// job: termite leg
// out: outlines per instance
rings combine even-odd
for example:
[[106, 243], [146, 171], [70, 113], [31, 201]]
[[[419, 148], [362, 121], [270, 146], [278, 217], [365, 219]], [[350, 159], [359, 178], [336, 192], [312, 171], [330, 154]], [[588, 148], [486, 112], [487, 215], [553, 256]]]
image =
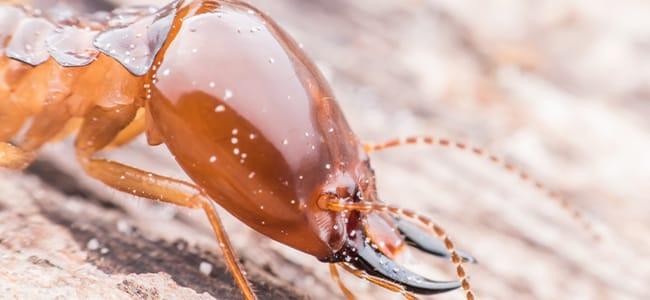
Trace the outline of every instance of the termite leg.
[[0, 142], [0, 168], [3, 168], [15, 170], [21, 170], [25, 168], [32, 162], [35, 157], [35, 153], [31, 152], [25, 151], [19, 148], [8, 143], [4, 143]]
[[228, 237], [224, 230], [219, 217], [210, 200], [194, 185], [183, 181], [150, 173], [139, 169], [108, 160], [93, 158], [94, 154], [103, 149], [112, 142], [119, 133], [134, 119], [137, 108], [135, 105], [117, 106], [111, 109], [95, 108], [88, 114], [76, 140], [76, 146], [78, 158], [86, 172], [92, 177], [101, 181], [112, 188], [137, 196], [190, 208], [199, 208], [204, 210], [209, 219], [219, 243], [220, 247], [226, 258], [226, 262], [246, 300], [252, 300], [256, 298], [240, 267]]
[[[9, 95], [8, 91], [0, 90], [0, 168], [15, 170], [21, 170], [26, 168], [34, 160], [36, 155], [32, 152], [24, 150], [9, 143], [9, 142], [18, 132], [22, 127], [25, 121], [28, 119], [29, 115], [21, 106], [13, 102], [8, 99]], [[0, 75], [4, 75], [1, 71]]]
[[52, 103], [51, 105], [47, 105], [44, 110], [35, 117], [31, 126], [25, 135], [25, 139], [17, 146], [0, 142], [0, 167], [19, 170], [26, 168], [36, 157], [35, 153], [43, 144], [55, 137], [64, 126], [70, 117], [66, 113], [64, 108], [62, 112], [60, 108], [64, 105], [55, 105], [59, 103]]
[[64, 69], [53, 61], [48, 62], [33, 69], [26, 69], [21, 72], [21, 67], [13, 67], [8, 69], [0, 70], [0, 75], [6, 75], [3, 79], [7, 85], [12, 86], [10, 90], [0, 90], [1, 103], [0, 108], [0, 142], [9, 142], [21, 128], [28, 118], [33, 117], [31, 124], [22, 142], [15, 144], [27, 153], [35, 152], [43, 145], [52, 140], [61, 132], [72, 117], [64, 102], [69, 94], [69, 88], [75, 77], [75, 73]]
[[26, 101], [16, 101], [11, 99], [12, 89], [16, 83], [31, 67], [26, 67], [22, 63], [8, 59], [5, 55], [0, 55], [0, 142], [9, 142], [23, 126], [26, 121], [33, 113], [31, 106], [32, 102]]
[[238, 262], [238, 259], [234, 251], [229, 238], [224, 228], [213, 202], [208, 200], [202, 202], [203, 204], [203, 208], [209, 220], [225, 258], [227, 264], [232, 273], [237, 284], [246, 300], [253, 300], [257, 299], [249, 283], [244, 275]]
[[356, 300], [356, 298], [352, 292], [347, 288], [340, 277], [340, 275], [336, 266], [336, 264], [330, 262], [329, 267], [330, 273], [332, 278], [337, 284], [339, 288], [346, 298], [348, 300]]
[[61, 95], [55, 99], [51, 99], [48, 104], [43, 106], [43, 110], [34, 116], [33, 121], [26, 133], [24, 138], [20, 145], [21, 148], [27, 151], [35, 151], [42, 147], [46, 143], [55, 138], [65, 127], [67, 123], [72, 117], [69, 113], [67, 108], [63, 101], [64, 97]]
[[80, 117], [73, 117], [73, 118], [69, 120], [61, 131], [49, 141], [50, 143], [59, 142], [72, 135], [77, 132], [79, 128], [80, 128], [83, 121], [84, 120]]
[[21, 107], [13, 103], [6, 99], [1, 99], [0, 95], [0, 99], [3, 103], [0, 104], [0, 142], [7, 142], [11, 140], [20, 130], [23, 126], [26, 121], [31, 115]]
[[141, 134], [146, 130], [145, 115], [145, 108], [140, 108], [137, 112], [135, 117], [131, 123], [119, 133], [111, 143], [111, 144], [106, 147], [106, 149], [111, 149], [119, 147], [129, 143]]
[[359, 278], [381, 287], [385, 289], [396, 293], [400, 293], [405, 299], [410, 300], [416, 300], [419, 299], [411, 293], [407, 291], [399, 285], [383, 279], [372, 276], [363, 271], [357, 269], [351, 266], [346, 263], [341, 263], [340, 266], [344, 268], [346, 271]]
[[577, 222], [591, 235], [594, 240], [599, 241], [601, 237], [590, 220], [586, 218], [582, 212], [576, 208], [565, 198], [558, 193], [551, 191], [540, 181], [536, 180], [531, 176], [520, 168], [490, 153], [484, 148], [469, 145], [465, 143], [445, 138], [438, 138], [431, 136], [415, 136], [402, 139], [394, 139], [381, 143], [365, 143], [364, 148], [367, 153], [377, 152], [385, 149], [408, 145], [422, 145], [439, 146], [443, 148], [455, 149], [467, 152], [479, 157], [483, 157], [492, 163], [500, 166], [507, 171], [521, 179], [522, 181], [531, 183], [537, 189], [548, 196], [552, 200], [558, 203], [561, 208], [568, 212], [573, 219]]

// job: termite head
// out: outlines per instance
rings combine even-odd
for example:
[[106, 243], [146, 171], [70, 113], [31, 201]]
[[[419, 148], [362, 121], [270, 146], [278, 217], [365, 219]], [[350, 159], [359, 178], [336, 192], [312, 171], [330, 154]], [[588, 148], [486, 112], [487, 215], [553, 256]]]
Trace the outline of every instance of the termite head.
[[[462, 284], [457, 281], [440, 281], [432, 280], [408, 270], [397, 262], [398, 258], [408, 252], [411, 247], [438, 257], [452, 258], [448, 247], [433, 235], [443, 236], [435, 232], [432, 223], [425, 217], [421, 217], [413, 212], [383, 203], [378, 200], [374, 182], [374, 175], [369, 178], [360, 180], [357, 184], [343, 185], [332, 187], [321, 195], [318, 200], [318, 208], [333, 212], [346, 223], [343, 229], [342, 247], [327, 261], [342, 264], [350, 271], [364, 273], [375, 283], [388, 288], [397, 289], [407, 293], [426, 294], [441, 293], [459, 288]], [[461, 260], [468, 262], [475, 262], [475, 258], [458, 251]], [[411, 222], [409, 218], [416, 221]]]

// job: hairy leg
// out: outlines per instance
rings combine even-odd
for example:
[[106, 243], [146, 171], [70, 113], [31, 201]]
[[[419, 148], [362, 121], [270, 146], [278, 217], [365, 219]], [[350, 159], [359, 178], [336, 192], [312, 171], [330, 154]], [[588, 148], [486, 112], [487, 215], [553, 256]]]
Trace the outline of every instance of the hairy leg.
[[146, 130], [145, 116], [145, 112], [144, 108], [140, 108], [137, 112], [136, 115], [130, 124], [121, 131], [120, 132], [106, 149], [110, 149], [119, 147], [127, 144], [132, 141]]
[[336, 264], [330, 263], [329, 265], [330, 273], [332, 278], [337, 284], [342, 293], [345, 295], [346, 299], [351, 300], [356, 300], [356, 298], [352, 292], [347, 288], [340, 277], [340, 275], [337, 269]]
[[113, 142], [118, 134], [132, 122], [138, 108], [134, 105], [127, 105], [109, 109], [95, 108], [88, 114], [76, 140], [76, 147], [78, 158], [86, 172], [92, 177], [101, 181], [112, 188], [141, 197], [186, 207], [203, 209], [207, 216], [214, 231], [220, 247], [226, 258], [226, 262], [243, 294], [246, 300], [257, 299], [244, 275], [217, 212], [213, 206], [212, 200], [205, 196], [200, 189], [191, 183], [155, 174], [109, 160], [94, 158], [95, 154]]
[[405, 299], [410, 300], [414, 300], [418, 298], [407, 291], [402, 287], [398, 285], [383, 279], [372, 276], [345, 263], [342, 263], [341, 266], [348, 272], [361, 279], [365, 280], [381, 287], [385, 289], [393, 292], [400, 293]]

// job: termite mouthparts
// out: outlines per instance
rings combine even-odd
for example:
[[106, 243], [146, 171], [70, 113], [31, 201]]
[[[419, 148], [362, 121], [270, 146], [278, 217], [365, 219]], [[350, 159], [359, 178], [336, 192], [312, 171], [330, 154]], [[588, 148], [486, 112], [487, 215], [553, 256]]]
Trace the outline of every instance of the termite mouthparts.
[[[39, 12], [18, 6], [0, 5], [0, 167], [23, 170], [35, 157], [35, 153], [46, 143], [76, 132], [75, 150], [78, 160], [87, 174], [115, 189], [138, 196], [204, 211], [209, 219], [229, 267], [246, 299], [255, 299], [254, 294], [242, 272], [214, 205], [219, 205], [253, 229], [275, 240], [330, 264], [332, 275], [348, 298], [354, 297], [340, 279], [337, 266], [365, 280], [411, 299], [417, 294], [434, 294], [462, 288], [467, 299], [474, 299], [463, 264], [476, 259], [456, 249], [444, 229], [426, 217], [409, 210], [386, 204], [378, 199], [368, 153], [396, 146], [417, 144], [446, 146], [455, 145], [461, 150], [470, 149], [463, 144], [426, 137], [363, 145], [348, 125], [327, 82], [299, 45], [270, 18], [251, 5], [235, 0], [177, 0], [160, 9], [138, 6], [75, 16], [52, 11]], [[181, 181], [98, 157], [96, 154], [125, 144], [143, 132], [151, 146], [165, 144], [191, 181]], [[395, 259], [410, 247], [451, 260], [459, 281], [435, 281], [414, 273], [399, 265]], [[30, 124], [19, 142], [15, 136], [26, 124]], [[482, 149], [472, 148], [474, 155], [486, 155]]]

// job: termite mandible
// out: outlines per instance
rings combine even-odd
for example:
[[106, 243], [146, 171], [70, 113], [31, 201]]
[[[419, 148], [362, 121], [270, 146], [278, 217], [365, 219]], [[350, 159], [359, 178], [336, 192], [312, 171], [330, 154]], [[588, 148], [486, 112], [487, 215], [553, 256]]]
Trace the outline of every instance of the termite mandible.
[[[41, 14], [27, 8], [7, 5], [0, 7], [0, 167], [19, 170], [31, 164], [41, 146], [72, 132], [70, 124], [78, 124], [75, 147], [78, 160], [87, 174], [115, 189], [141, 197], [205, 211], [234, 278], [246, 300], [256, 298], [243, 273], [215, 208], [218, 204], [251, 228], [279, 242], [308, 254], [329, 265], [332, 276], [348, 299], [355, 298], [339, 277], [339, 268], [408, 299], [462, 288], [467, 299], [476, 299], [463, 264], [475, 259], [457, 250], [445, 230], [430, 219], [413, 211], [384, 203], [378, 199], [369, 153], [401, 145], [434, 145], [465, 150], [499, 164], [543, 190], [543, 185], [482, 149], [440, 138], [414, 137], [377, 144], [362, 144], [346, 121], [327, 82], [301, 48], [268, 16], [253, 6], [237, 0], [177, 0], [162, 8], [131, 7], [81, 16]], [[151, 146], [164, 144], [193, 182], [187, 182], [158, 175], [96, 156], [100, 151], [126, 144], [144, 131]], [[455, 265], [457, 281], [435, 281], [414, 273], [396, 263], [393, 258], [408, 250], [407, 245], [449, 260]], [[563, 199], [551, 192], [552, 197], [588, 227], [588, 222]], [[13, 141], [28, 119], [32, 120], [21, 141]]]

